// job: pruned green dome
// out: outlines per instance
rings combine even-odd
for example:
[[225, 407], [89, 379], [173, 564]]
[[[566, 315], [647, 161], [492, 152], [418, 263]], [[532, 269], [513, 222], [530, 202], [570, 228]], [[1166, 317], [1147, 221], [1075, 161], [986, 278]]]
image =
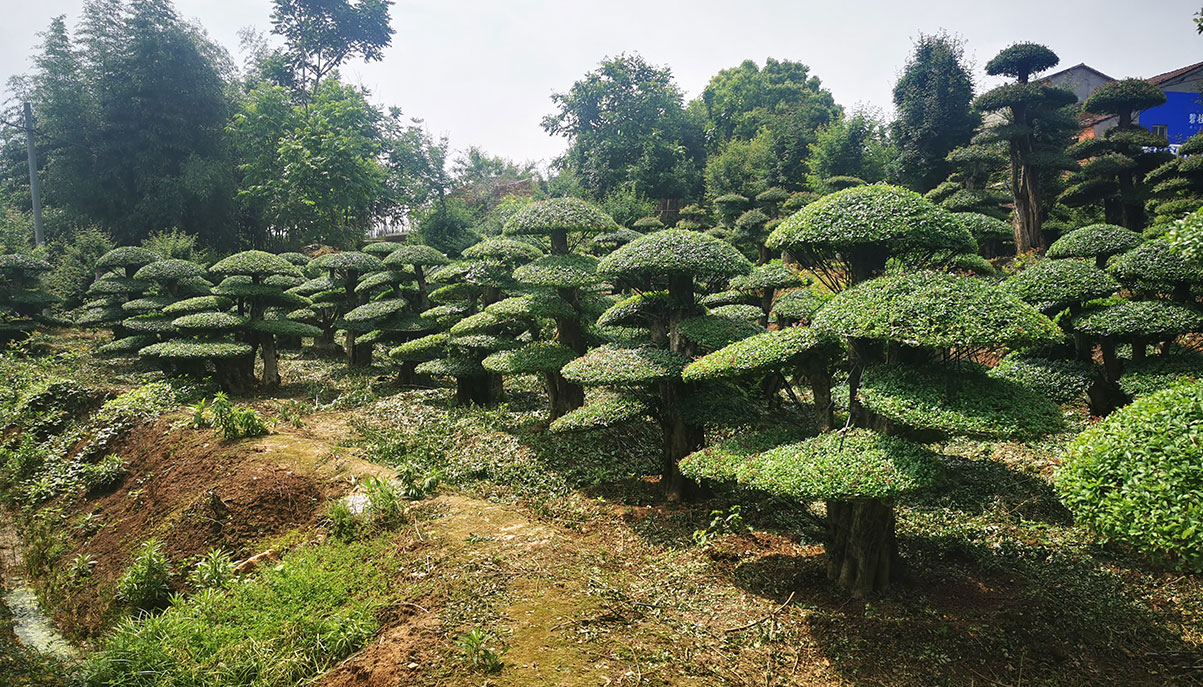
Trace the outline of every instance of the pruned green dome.
[[1009, 346], [1014, 347], [1058, 340], [1062, 333], [1051, 320], [1011, 293], [987, 281], [974, 277], [932, 272], [921, 272], [916, 274], [881, 277], [836, 294], [814, 317], [814, 326], [821, 331], [838, 336], [899, 342], [931, 348]]
[[590, 256], [573, 254], [548, 255], [521, 266], [513, 272], [513, 278], [524, 285], [557, 288], [567, 288], [589, 286], [602, 281], [598, 274], [598, 260]]
[[518, 211], [506, 222], [503, 231], [507, 234], [532, 234], [545, 235], [560, 231], [572, 233], [595, 234], [614, 230], [618, 228], [615, 222], [609, 215], [590, 203], [574, 198], [563, 197], [550, 199], [529, 204]]
[[1028, 303], [1044, 311], [1061, 309], [1113, 294], [1121, 287], [1115, 279], [1086, 260], [1075, 259], [1041, 260], [1010, 276], [1003, 284], [1003, 288]]
[[851, 250], [867, 244], [874, 244], [889, 248], [892, 253], [937, 250], [973, 252], [973, 240], [965, 224], [952, 213], [943, 209], [914, 192], [894, 186], [876, 184], [849, 188], [823, 197], [783, 221], [771, 234], [767, 242], [770, 249], [811, 250]]
[[287, 260], [277, 255], [257, 250], [249, 250], [232, 255], [218, 262], [210, 267], [210, 271], [215, 274], [231, 276], [264, 276], [278, 274], [301, 276], [301, 272], [297, 267]]
[[385, 269], [384, 263], [379, 257], [358, 251], [343, 251], [323, 255], [312, 260], [310, 266], [315, 269], [368, 273]]
[[863, 429], [852, 429], [845, 432], [830, 432], [794, 443], [772, 446], [773, 442], [788, 436], [778, 431], [759, 434], [745, 434], [689, 455], [680, 464], [682, 472], [693, 477], [733, 482], [777, 495], [810, 500], [851, 500], [868, 498], [889, 499], [931, 487], [941, 476], [941, 461], [936, 454], [919, 444]]
[[666, 229], [628, 243], [602, 259], [597, 270], [603, 277], [633, 280], [675, 276], [687, 276], [707, 280], [730, 278], [751, 271], [752, 264], [728, 243], [700, 233], [678, 229]]
[[113, 249], [99, 258], [95, 266], [97, 270], [106, 270], [118, 267], [140, 267], [161, 260], [159, 255], [147, 249], [134, 246], [125, 246]]
[[809, 327], [788, 327], [783, 329], [761, 333], [733, 343], [721, 349], [697, 359], [688, 365], [683, 372], [683, 379], [690, 382], [719, 380], [759, 374], [786, 366], [808, 355], [816, 354], [825, 355], [838, 350], [838, 343]]
[[1047, 251], [1047, 258], [1080, 258], [1107, 257], [1132, 250], [1144, 242], [1144, 238], [1141, 234], [1116, 225], [1104, 224], [1093, 224], [1067, 233], [1052, 244]]
[[583, 356], [566, 364], [561, 371], [566, 379], [584, 386], [624, 386], [641, 385], [667, 379], [678, 379], [689, 360], [684, 356], [674, 352], [650, 347], [634, 348], [622, 348], [600, 347], [591, 350]]

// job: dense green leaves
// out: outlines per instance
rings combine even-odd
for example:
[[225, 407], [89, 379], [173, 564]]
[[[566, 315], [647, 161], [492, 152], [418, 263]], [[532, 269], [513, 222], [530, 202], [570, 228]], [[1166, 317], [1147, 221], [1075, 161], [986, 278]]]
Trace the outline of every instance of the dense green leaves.
[[1011, 382], [986, 376], [973, 369], [959, 366], [917, 368], [902, 366], [881, 366], [866, 370], [858, 396], [865, 407], [899, 424], [918, 429], [935, 430], [949, 434], [1008, 439], [1028, 439], [1059, 431], [1064, 426], [1061, 411], [1047, 399]]
[[1067, 461], [1055, 481], [1065, 503], [1079, 521], [1104, 537], [1180, 567], [1203, 571], [1203, 470], [1203, 446], [1199, 435], [1203, 422], [1203, 383], [1189, 383], [1142, 397], [1084, 432], [1069, 445]]
[[762, 333], [742, 340], [700, 358], [689, 364], [682, 373], [686, 382], [716, 380], [764, 373], [770, 370], [783, 369], [807, 355], [828, 356], [838, 350], [834, 341], [819, 334], [811, 327], [788, 327], [783, 329]]
[[830, 432], [810, 439], [771, 448], [763, 446], [782, 435], [743, 435], [690, 455], [681, 464], [682, 471], [693, 477], [730, 481], [778, 495], [804, 499], [850, 500], [866, 498], [890, 499], [931, 486], [941, 475], [941, 465], [938, 456], [922, 446], [897, 437], [887, 436], [861, 429], [853, 429], [845, 433]]
[[1145, 241], [1141, 234], [1116, 225], [1094, 224], [1069, 232], [1053, 243], [1047, 251], [1047, 258], [1072, 258], [1108, 257], [1131, 250]]
[[679, 379], [682, 371], [689, 362], [687, 358], [671, 351], [647, 347], [631, 348], [600, 347], [591, 350], [585, 355], [563, 366], [562, 373], [565, 378], [586, 387], [597, 386], [621, 386], [642, 385], [662, 380]]
[[1004, 282], [1003, 288], [1028, 303], [1042, 310], [1058, 310], [1110, 295], [1119, 290], [1119, 283], [1109, 275], [1085, 260], [1066, 259], [1040, 261], [1013, 275]]
[[597, 268], [602, 277], [634, 281], [650, 280], [658, 281], [671, 276], [687, 276], [705, 280], [728, 278], [751, 271], [752, 265], [728, 243], [696, 232], [677, 229], [667, 229], [632, 241], [602, 259]]
[[1060, 331], [1049, 319], [1005, 290], [979, 278], [921, 271], [915, 274], [884, 277], [864, 283], [839, 293], [814, 316], [814, 326], [821, 331], [840, 336], [891, 341], [932, 348], [1007, 346], [1019, 346], [1060, 339]]

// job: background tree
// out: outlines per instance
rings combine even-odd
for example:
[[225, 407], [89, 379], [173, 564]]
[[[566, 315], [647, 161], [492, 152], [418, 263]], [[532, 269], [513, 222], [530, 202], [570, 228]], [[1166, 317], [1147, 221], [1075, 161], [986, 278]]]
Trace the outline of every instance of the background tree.
[[885, 178], [887, 167], [894, 153], [887, 138], [885, 125], [872, 113], [862, 110], [838, 120], [818, 131], [815, 143], [810, 146], [810, 159], [807, 183], [810, 189], [827, 192], [840, 189], [827, 183], [829, 179], [836, 177], [853, 177], [868, 183], [880, 181]]
[[1102, 85], [1083, 104], [1084, 112], [1117, 116], [1117, 125], [1106, 132], [1104, 137], [1084, 140], [1071, 146], [1066, 152], [1072, 157], [1083, 161], [1081, 170], [1069, 178], [1071, 185], [1060, 195], [1060, 200], [1068, 205], [1102, 204], [1106, 221], [1135, 230], [1143, 229], [1145, 222], [1144, 204], [1150, 196], [1151, 186], [1144, 179], [1153, 169], [1173, 159], [1173, 154], [1159, 150], [1168, 146], [1169, 141], [1132, 122], [1137, 112], [1165, 103], [1167, 98], [1160, 88], [1143, 79], [1126, 79]]
[[41, 284], [41, 275], [51, 270], [50, 264], [43, 260], [20, 254], [0, 254], [0, 340], [7, 342], [20, 338], [32, 332], [39, 322], [50, 322], [43, 315], [43, 311], [56, 301], [55, 297], [46, 291]]
[[292, 70], [296, 87], [314, 98], [322, 80], [352, 56], [367, 62], [378, 61], [383, 58], [383, 50], [389, 46], [394, 32], [390, 25], [389, 8], [393, 3], [388, 0], [273, 0], [272, 32], [282, 37], [287, 45], [282, 57]]
[[[690, 104], [690, 110], [702, 112], [707, 141], [707, 195], [713, 198], [729, 192], [752, 197], [769, 186], [781, 186], [791, 190], [801, 190], [809, 170], [810, 146], [817, 141], [817, 130], [837, 120], [842, 111], [818, 78], [810, 74], [809, 67], [798, 62], [768, 58], [762, 68], [749, 59], [735, 67], [722, 70], [712, 78], [699, 98]], [[735, 170], [737, 160], [743, 161], [749, 177], [764, 185], [758, 189], [716, 184], [719, 179], [731, 176], [709, 168], [717, 157], [714, 167]]]
[[1017, 43], [1003, 50], [986, 64], [987, 74], [1009, 76], [1016, 79], [1015, 83], [998, 87], [976, 98], [975, 107], [982, 112], [1002, 112], [1007, 122], [990, 128], [981, 143], [1003, 141], [1007, 143], [1010, 160], [1010, 189], [1014, 207], [1015, 242], [1017, 251], [1023, 253], [1043, 248], [1045, 244], [1041, 230], [1046, 212], [1048, 175], [1073, 166], [1064, 153], [1069, 134], [1077, 129], [1076, 118], [1069, 117], [1063, 110], [1076, 102], [1076, 96], [1068, 90], [1040, 83], [1030, 83], [1030, 77], [1058, 65], [1059, 57], [1045, 46], [1032, 43]]
[[568, 137], [571, 146], [557, 165], [576, 172], [591, 197], [600, 199], [629, 183], [637, 193], [654, 198], [679, 198], [696, 195], [700, 180], [699, 169], [703, 154], [700, 129], [686, 116], [682, 93], [673, 81], [670, 69], [652, 66], [636, 53], [604, 59], [599, 68], [587, 74], [566, 92], [553, 94], [552, 99], [559, 111], [544, 118], [541, 126], [550, 134]]
[[894, 88], [893, 98], [898, 117], [891, 123], [891, 138], [899, 150], [893, 165], [900, 183], [923, 194], [935, 187], [949, 175], [951, 168], [947, 156], [955, 148], [968, 144], [981, 119], [972, 108], [974, 82], [964, 52], [964, 41], [942, 32], [935, 34], [920, 34]]
[[[27, 96], [32, 101], [40, 137], [41, 170], [47, 208], [62, 208], [81, 224], [96, 224], [121, 244], [136, 243], [153, 231], [174, 225], [212, 245], [230, 239], [233, 225], [232, 166], [223, 131], [229, 112], [225, 89], [229, 58], [198, 31], [178, 19], [168, 0], [92, 0], [84, 5], [77, 38], [71, 38], [61, 17], [52, 23], [35, 58]], [[5, 172], [9, 183], [25, 188], [20, 168]]]

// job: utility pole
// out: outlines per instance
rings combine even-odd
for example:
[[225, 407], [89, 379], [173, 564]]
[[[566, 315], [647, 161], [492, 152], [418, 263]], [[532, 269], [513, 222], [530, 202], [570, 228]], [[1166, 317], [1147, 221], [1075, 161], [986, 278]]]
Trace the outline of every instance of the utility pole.
[[34, 224], [34, 235], [35, 245], [39, 247], [44, 245], [43, 224], [39, 175], [38, 177], [34, 137], [34, 126], [32, 109], [29, 102], [24, 102], [24, 112], [27, 153]]

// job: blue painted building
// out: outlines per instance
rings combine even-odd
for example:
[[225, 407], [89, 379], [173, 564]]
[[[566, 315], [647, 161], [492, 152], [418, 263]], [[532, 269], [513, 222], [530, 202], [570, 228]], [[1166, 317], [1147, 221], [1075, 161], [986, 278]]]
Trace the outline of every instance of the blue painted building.
[[[1173, 151], [1187, 139], [1203, 130], [1203, 61], [1152, 77], [1148, 81], [1160, 87], [1166, 93], [1167, 103], [1141, 112], [1135, 117], [1135, 122], [1155, 133], [1165, 135]], [[1081, 104], [1095, 89], [1113, 79], [1084, 64], [1080, 64], [1050, 76], [1044, 80], [1075, 91]], [[1081, 138], [1099, 137], [1118, 123], [1115, 116], [1095, 116], [1084, 119]]]

